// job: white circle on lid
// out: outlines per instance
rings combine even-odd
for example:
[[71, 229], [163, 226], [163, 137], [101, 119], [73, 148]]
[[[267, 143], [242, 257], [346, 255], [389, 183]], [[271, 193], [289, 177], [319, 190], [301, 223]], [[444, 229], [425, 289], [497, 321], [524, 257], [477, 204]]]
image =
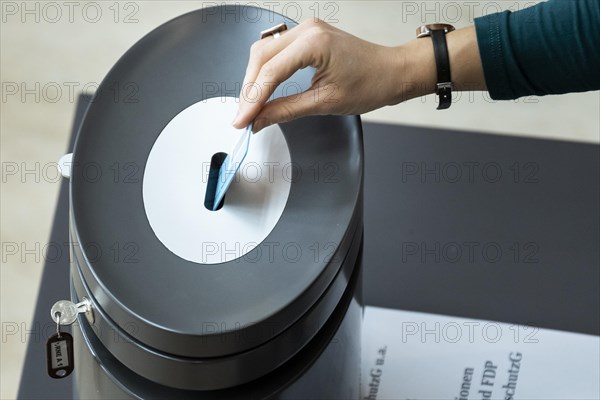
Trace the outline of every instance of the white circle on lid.
[[202, 264], [216, 264], [234, 260], [245, 255], [261, 243], [271, 232], [282, 215], [290, 192], [292, 168], [289, 148], [278, 124], [264, 129], [258, 134], [251, 137], [248, 153], [226, 194], [223, 207], [215, 212], [205, 208], [204, 202], [211, 158], [215, 153], [222, 152], [229, 153], [243, 131], [232, 128], [231, 121], [237, 110], [238, 100], [232, 97], [219, 97], [198, 102], [183, 110], [168, 123], [158, 137], [151, 150], [146, 165], [143, 178], [143, 203], [150, 226], [160, 241], [172, 252], [183, 259]]

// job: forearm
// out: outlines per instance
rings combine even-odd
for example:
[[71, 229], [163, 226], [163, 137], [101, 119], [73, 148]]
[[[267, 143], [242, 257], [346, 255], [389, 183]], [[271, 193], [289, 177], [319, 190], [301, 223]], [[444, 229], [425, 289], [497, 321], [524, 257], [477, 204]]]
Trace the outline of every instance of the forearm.
[[527, 95], [541, 95], [588, 91], [600, 89], [600, 5], [600, 0], [551, 0], [514, 12], [507, 11], [477, 18], [475, 22], [486, 80], [491, 98], [497, 100], [515, 99]]
[[[428, 38], [415, 39], [396, 47], [387, 47], [364, 41], [319, 20], [308, 20], [274, 38], [267, 38], [255, 43], [252, 47], [243, 87], [240, 94], [240, 109], [232, 125], [239, 129], [254, 121], [255, 132], [268, 125], [287, 121], [309, 115], [360, 114], [436, 92], [437, 72], [432, 40]], [[551, 0], [513, 13], [507, 12], [490, 15], [476, 19], [475, 25], [448, 33], [446, 37], [448, 48], [451, 80], [456, 91], [488, 90], [493, 99], [511, 99], [530, 94], [538, 95], [600, 89], [600, 46], [600, 0]], [[269, 100], [276, 86], [288, 79], [298, 70], [311, 65], [317, 72], [309, 89], [297, 95]], [[259, 96], [248, 96], [255, 91]]]
[[[436, 65], [431, 38], [421, 38], [412, 40], [393, 49], [397, 54], [395, 58], [397, 65], [397, 80], [393, 83], [398, 89], [398, 94], [394, 102], [397, 103], [436, 92], [437, 75]], [[451, 77], [455, 91], [482, 90], [487, 90], [474, 27], [470, 26], [446, 34], [450, 64]], [[392, 70], [396, 67], [392, 66]]]

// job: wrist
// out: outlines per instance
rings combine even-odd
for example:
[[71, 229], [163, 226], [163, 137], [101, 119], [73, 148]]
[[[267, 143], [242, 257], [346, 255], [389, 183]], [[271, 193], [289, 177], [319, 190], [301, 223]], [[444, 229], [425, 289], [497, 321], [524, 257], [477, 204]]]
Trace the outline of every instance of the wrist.
[[415, 39], [393, 49], [397, 52], [397, 68], [394, 73], [396, 78], [395, 88], [397, 88], [396, 99], [396, 103], [407, 101], [411, 99], [427, 95], [435, 92], [437, 77], [437, 73], [432, 45], [430, 41]]
[[485, 80], [474, 26], [463, 28], [450, 33], [447, 36], [448, 49], [452, 74], [452, 80], [457, 91], [482, 90], [486, 90]]
[[[396, 89], [394, 97], [395, 104], [415, 98], [435, 93], [436, 89], [437, 77], [436, 61], [431, 40], [419, 39], [414, 39], [404, 44], [390, 49], [394, 53], [392, 70], [393, 84]], [[455, 90], [459, 91], [472, 90], [486, 90], [486, 86], [474, 28], [472, 26], [451, 32], [446, 35], [450, 63], [451, 77]]]

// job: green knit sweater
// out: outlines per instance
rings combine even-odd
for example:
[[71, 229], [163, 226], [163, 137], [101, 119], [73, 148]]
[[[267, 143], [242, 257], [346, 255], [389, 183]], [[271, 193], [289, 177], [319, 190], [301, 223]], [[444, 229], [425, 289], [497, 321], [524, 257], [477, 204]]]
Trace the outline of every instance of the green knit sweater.
[[487, 87], [491, 97], [496, 100], [514, 99], [528, 95], [537, 95], [560, 94], [570, 92], [580, 92], [600, 89], [600, 0], [550, 0], [516, 12], [504, 11], [475, 19], [477, 38]]

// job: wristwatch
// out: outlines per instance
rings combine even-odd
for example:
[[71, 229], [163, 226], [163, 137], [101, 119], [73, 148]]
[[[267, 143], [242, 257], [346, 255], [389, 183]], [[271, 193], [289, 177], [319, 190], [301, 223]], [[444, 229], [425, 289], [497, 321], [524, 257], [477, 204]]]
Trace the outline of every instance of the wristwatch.
[[446, 109], [450, 107], [452, 100], [452, 93], [453, 85], [451, 79], [450, 65], [446, 37], [447, 33], [455, 30], [454, 26], [447, 24], [431, 24], [420, 26], [417, 30], [417, 38], [431, 37], [433, 46], [437, 70], [437, 78], [436, 93], [439, 98], [438, 110]]

